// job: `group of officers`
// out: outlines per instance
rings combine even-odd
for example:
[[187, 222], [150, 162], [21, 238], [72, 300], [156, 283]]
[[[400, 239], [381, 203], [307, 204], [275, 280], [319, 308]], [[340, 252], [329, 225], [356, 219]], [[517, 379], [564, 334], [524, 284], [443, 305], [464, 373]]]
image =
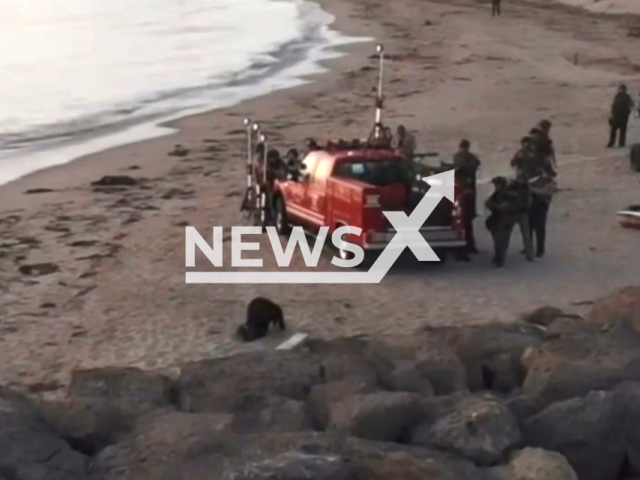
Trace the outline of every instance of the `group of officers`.
[[[494, 256], [492, 260], [496, 267], [502, 267], [505, 262], [511, 237], [515, 226], [519, 226], [522, 236], [524, 247], [522, 253], [528, 261], [533, 261], [534, 256], [541, 257], [545, 254], [546, 228], [548, 214], [552, 198], [556, 190], [556, 160], [552, 141], [550, 137], [551, 121], [543, 120], [520, 140], [521, 146], [509, 164], [515, 171], [514, 178], [508, 179], [503, 176], [494, 177], [491, 181], [495, 189], [484, 205], [491, 212], [485, 223], [492, 236], [494, 247]], [[476, 206], [476, 174], [480, 164], [479, 158], [470, 151], [470, 142], [465, 139], [460, 143], [460, 147], [453, 160], [457, 179], [462, 185], [464, 189], [462, 209], [467, 237], [467, 254], [461, 258], [469, 261], [469, 254], [478, 253], [475, 243], [473, 220], [477, 217]]]
[[[556, 162], [553, 143], [550, 137], [551, 121], [543, 120], [520, 140], [520, 148], [510, 162], [515, 174], [511, 180], [501, 175], [492, 179], [494, 190], [484, 205], [491, 212], [485, 223], [492, 236], [494, 245], [493, 262], [497, 268], [504, 265], [514, 227], [518, 225], [521, 231], [524, 247], [522, 253], [528, 261], [533, 261], [534, 257], [542, 257], [545, 252], [547, 218], [552, 198], [555, 192]], [[477, 171], [482, 163], [472, 151], [470, 141], [465, 139], [460, 142], [458, 151], [453, 158], [456, 180], [463, 188], [462, 211], [466, 234], [466, 248], [458, 258], [469, 262], [471, 255], [479, 253], [476, 247], [473, 222], [477, 216]], [[266, 152], [267, 168], [266, 177], [268, 197], [274, 180], [300, 173], [299, 166], [302, 158], [296, 149], [290, 149], [282, 159], [277, 149], [272, 149]], [[405, 159], [408, 182], [414, 179], [416, 139], [404, 126], [399, 125], [394, 136], [389, 128], [385, 128], [382, 137], [386, 148], [390, 147]], [[265, 156], [265, 144], [259, 143], [255, 151], [255, 165], [260, 167]], [[320, 148], [312, 138], [307, 143], [307, 151], [312, 151]], [[267, 216], [271, 217], [275, 213], [268, 208]], [[353, 148], [362, 147], [358, 140], [352, 140], [359, 143]], [[271, 207], [270, 198], [266, 204]]]

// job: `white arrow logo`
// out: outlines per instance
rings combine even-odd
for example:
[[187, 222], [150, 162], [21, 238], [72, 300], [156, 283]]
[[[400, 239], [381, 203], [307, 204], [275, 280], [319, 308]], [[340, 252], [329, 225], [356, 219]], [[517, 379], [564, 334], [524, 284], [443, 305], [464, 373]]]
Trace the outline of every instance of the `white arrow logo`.
[[419, 261], [441, 261], [419, 231], [443, 197], [454, 203], [455, 170], [451, 170], [421, 179], [431, 186], [409, 217], [403, 212], [383, 212], [397, 232], [368, 272], [236, 272], [186, 272], [186, 283], [246, 283], [250, 284], [301, 283], [350, 284], [375, 284], [381, 282], [405, 248], [409, 248]]

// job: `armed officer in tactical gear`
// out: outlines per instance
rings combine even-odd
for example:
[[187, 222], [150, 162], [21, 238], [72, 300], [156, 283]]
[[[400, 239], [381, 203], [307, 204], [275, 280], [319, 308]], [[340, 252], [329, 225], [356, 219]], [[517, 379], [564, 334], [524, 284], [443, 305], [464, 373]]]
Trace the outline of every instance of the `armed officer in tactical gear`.
[[477, 216], [476, 206], [477, 196], [476, 181], [477, 171], [481, 164], [477, 156], [470, 151], [470, 141], [464, 138], [459, 145], [459, 150], [454, 156], [453, 160], [456, 176], [463, 188], [462, 212], [467, 245], [467, 252], [471, 254], [479, 253], [476, 247], [473, 226], [473, 221]]
[[491, 213], [485, 223], [491, 233], [494, 243], [494, 257], [491, 261], [498, 267], [502, 267], [505, 262], [513, 229], [516, 224], [520, 224], [523, 234], [523, 238], [528, 261], [532, 261], [530, 238], [528, 223], [528, 212], [530, 205], [530, 195], [526, 183], [518, 180], [510, 182], [504, 177], [496, 177], [492, 180], [495, 190], [486, 202], [486, 207]]
[[531, 194], [531, 204], [528, 215], [531, 232], [531, 242], [535, 239], [536, 251], [536, 257], [541, 257], [545, 254], [546, 231], [547, 218], [553, 194], [555, 193], [555, 183], [552, 177], [543, 171], [537, 177], [531, 178], [528, 181]]
[[521, 147], [510, 162], [510, 166], [515, 170], [516, 177], [529, 176], [533, 175], [536, 163], [536, 153], [532, 138], [529, 136], [525, 136], [520, 140]]
[[540, 161], [541, 163], [547, 171], [549, 175], [556, 176], [555, 168], [557, 167], [555, 152], [553, 142], [550, 137], [550, 132], [552, 125], [550, 121], [545, 119], [538, 123], [530, 132], [536, 152], [540, 155]]

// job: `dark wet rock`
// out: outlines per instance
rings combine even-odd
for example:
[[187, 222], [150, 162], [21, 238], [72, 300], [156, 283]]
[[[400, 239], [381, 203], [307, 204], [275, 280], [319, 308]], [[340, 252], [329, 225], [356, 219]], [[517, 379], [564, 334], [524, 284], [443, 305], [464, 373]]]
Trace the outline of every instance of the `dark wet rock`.
[[242, 399], [234, 415], [232, 426], [233, 431], [239, 433], [291, 432], [312, 430], [311, 420], [304, 402], [290, 399], [285, 397], [267, 396], [260, 397], [249, 395]]
[[346, 459], [335, 455], [311, 455], [298, 452], [288, 452], [274, 458], [260, 462], [246, 464], [234, 472], [228, 472], [224, 480], [303, 480], [307, 479], [320, 480], [358, 480], [357, 470], [355, 466]]
[[370, 349], [369, 360], [375, 367], [378, 373], [379, 382], [384, 385], [388, 383], [395, 370], [413, 367], [425, 378], [429, 381], [436, 395], [445, 395], [457, 391], [467, 391], [466, 369], [452, 348], [445, 342], [437, 341], [421, 336], [413, 337], [400, 337], [386, 338], [380, 342], [373, 342]]
[[613, 393], [599, 391], [589, 393], [586, 397], [576, 398], [552, 404], [536, 415], [521, 422], [522, 433], [527, 445], [561, 453], [573, 467], [581, 480], [614, 480], [621, 470], [625, 457], [627, 429], [624, 404]]
[[144, 203], [140, 203], [142, 204], [135, 205], [134, 208], [138, 210], [147, 211], [156, 211], [160, 210], [160, 208], [150, 204]]
[[565, 313], [564, 311], [556, 307], [550, 306], [544, 306], [525, 313], [522, 316], [523, 321], [527, 323], [538, 325], [546, 327], [559, 318], [579, 318], [579, 316]]
[[562, 317], [555, 320], [546, 327], [544, 335], [545, 335], [545, 340], [550, 340], [557, 339], [561, 337], [574, 336], [582, 334], [597, 334], [601, 332], [601, 328], [596, 325], [590, 324], [585, 322], [584, 319], [577, 319]]
[[413, 365], [396, 367], [389, 375], [382, 378], [382, 386], [391, 391], [410, 392], [420, 394], [426, 396], [430, 396], [434, 394], [434, 390], [426, 376], [424, 375]]
[[130, 224], [139, 222], [143, 218], [141, 214], [137, 212], [134, 212], [130, 214], [122, 221], [122, 225], [128, 225]]
[[205, 152], [222, 152], [226, 150], [225, 146], [223, 145], [209, 145], [205, 150]]
[[48, 225], [44, 227], [45, 230], [50, 231], [63, 233], [67, 233], [71, 231], [72, 230], [68, 227], [63, 225]]
[[182, 368], [178, 383], [181, 397], [180, 403], [182, 410], [194, 412], [233, 412], [239, 400], [248, 395], [267, 395], [282, 396], [297, 400], [304, 401], [314, 385], [320, 383], [320, 358], [313, 359], [303, 351], [265, 351], [236, 355], [232, 357], [206, 360], [190, 363]]
[[40, 305], [40, 308], [44, 308], [47, 309], [56, 308], [57, 305], [55, 303], [49, 302], [45, 302]]
[[[255, 435], [230, 435], [223, 414], [182, 414], [192, 421], [188, 428], [179, 424], [175, 430], [171, 428], [171, 422], [165, 427], [158, 420], [152, 430], [147, 422], [142, 422], [127, 440], [106, 448], [99, 456], [96, 462], [97, 470], [111, 480], [139, 479], [150, 480], [228, 480], [246, 471], [246, 467], [260, 465], [265, 466], [265, 471], [276, 475], [273, 479], [283, 479], [285, 474], [295, 474], [301, 458], [339, 458], [341, 467], [346, 468], [345, 474], [355, 469], [358, 480], [387, 480], [392, 479], [417, 480], [497, 480], [493, 476], [462, 459], [427, 449], [397, 444], [372, 442], [332, 434], [308, 432]], [[315, 475], [329, 474], [340, 478], [344, 469], [335, 470], [313, 469]], [[209, 424], [203, 428], [197, 427], [206, 422], [201, 415], [218, 416], [218, 426]], [[305, 480], [325, 477], [302, 476]], [[176, 429], [183, 432], [176, 435]]]
[[331, 407], [335, 403], [357, 394], [372, 393], [377, 389], [370, 383], [357, 378], [350, 378], [323, 384], [315, 385], [311, 390], [309, 397], [309, 409], [311, 417], [316, 427], [321, 430], [326, 429], [330, 421]]
[[47, 275], [59, 272], [60, 270], [59, 265], [52, 263], [40, 263], [38, 264], [29, 264], [21, 265], [18, 270], [21, 274], [35, 277]]
[[117, 208], [130, 207], [131, 203], [131, 201], [128, 197], [124, 197], [119, 199], [110, 205], [109, 204], [109, 208]]
[[188, 155], [190, 151], [180, 144], [176, 144], [173, 150], [167, 155], [171, 156], [180, 157], [184, 157]]
[[24, 194], [36, 194], [49, 193], [54, 191], [53, 189], [47, 188], [36, 188], [34, 189], [29, 189], [24, 192]]
[[163, 375], [134, 368], [108, 367], [82, 370], [73, 370], [68, 392], [71, 398], [99, 399], [108, 400], [120, 400], [139, 405], [148, 405], [158, 407], [167, 407], [175, 403], [177, 396], [172, 383], [169, 378]]
[[316, 339], [306, 339], [304, 347], [313, 360], [318, 362], [320, 375], [322, 384], [343, 380], [355, 380], [364, 382], [368, 385], [373, 386], [377, 385], [377, 372], [375, 366], [368, 357], [369, 341], [355, 337], [339, 338], [328, 341]]
[[476, 326], [452, 327], [446, 327], [430, 329], [426, 332], [431, 336], [433, 341], [440, 343], [444, 342], [451, 346], [465, 368], [468, 388], [472, 391], [487, 390], [493, 390], [506, 393], [522, 385], [525, 373], [520, 364], [520, 359], [524, 351], [528, 348], [536, 347], [542, 344], [544, 336], [542, 331], [536, 327], [522, 322], [512, 324], [492, 324]]
[[239, 401], [247, 395], [281, 396], [300, 401], [306, 401], [314, 385], [336, 381], [348, 378], [358, 378], [371, 383], [375, 382], [375, 373], [366, 360], [363, 350], [366, 344], [357, 340], [339, 339], [334, 341], [311, 340], [290, 351], [262, 351], [236, 355], [229, 358], [220, 358], [190, 363], [183, 367], [178, 382], [181, 394], [181, 407], [188, 411], [233, 412]]
[[0, 475], [10, 480], [83, 480], [88, 479], [87, 470], [87, 458], [74, 450], [63, 440], [57, 437], [31, 403], [21, 396], [2, 390], [0, 394]]
[[346, 398], [331, 405], [328, 428], [336, 430], [345, 434], [369, 440], [382, 441], [399, 441], [407, 436], [407, 432], [414, 426], [424, 420], [425, 414], [420, 401], [420, 396], [404, 392], [378, 392], [366, 394], [359, 394]]
[[634, 328], [640, 331], [640, 286], [629, 286], [615, 291], [611, 294], [596, 301], [593, 306], [587, 317], [587, 321], [602, 326], [606, 326], [621, 321], [627, 321], [633, 324]]
[[98, 240], [76, 240], [78, 241], [74, 241], [69, 244], [72, 247], [88, 247], [95, 246], [98, 242]]
[[640, 337], [630, 325], [621, 322], [607, 331], [595, 334], [581, 330], [544, 343], [541, 347], [531, 350], [527, 362], [530, 367], [522, 389], [523, 397], [529, 404], [529, 414], [534, 413], [555, 402], [583, 396], [594, 390], [607, 390], [624, 381], [640, 380]]
[[74, 258], [77, 260], [93, 260], [98, 259], [109, 258], [114, 256], [121, 250], [122, 246], [119, 244], [108, 243], [101, 246], [94, 253]]
[[537, 448], [526, 448], [514, 453], [507, 465], [495, 468], [494, 472], [498, 475], [501, 480], [579, 480], [577, 475], [564, 456], [558, 453]]
[[415, 444], [433, 447], [456, 453], [478, 464], [489, 466], [497, 464], [504, 460], [507, 454], [522, 443], [522, 436], [516, 419], [505, 405], [498, 399], [490, 395], [475, 396], [460, 397], [448, 410], [438, 415], [436, 419], [430, 419], [412, 432], [411, 442]]
[[192, 190], [186, 190], [175, 188], [171, 188], [161, 195], [161, 198], [167, 200], [175, 198], [185, 199], [193, 197], [194, 193]]
[[41, 242], [37, 239], [33, 237], [25, 236], [23, 237], [17, 237], [16, 240], [19, 244], [26, 245], [33, 248], [39, 246]]
[[131, 166], [126, 169], [128, 170], [139, 170], [141, 167], [137, 165], [131, 165]]
[[[203, 478], [201, 477], [189, 477], [184, 473], [185, 464], [189, 459], [203, 455], [214, 455], [227, 449], [232, 416], [227, 414], [168, 412], [156, 411], [139, 418], [133, 430], [118, 442], [103, 449], [94, 460], [94, 472], [109, 479], [136, 478], [150, 480], [164, 480], [163, 469], [173, 460], [181, 469], [182, 476], [176, 477], [186, 480]], [[209, 479], [213, 472], [209, 471]], [[134, 477], [129, 476], [133, 471]]]
[[63, 438], [77, 450], [86, 455], [93, 456], [109, 445], [116, 443], [132, 430], [137, 418], [147, 410], [134, 403], [123, 400], [118, 400], [87, 398], [70, 398], [56, 401], [41, 401], [38, 406], [40, 411], [47, 422], [59, 437]]
[[440, 395], [454, 392], [467, 390], [467, 373], [463, 364], [457, 355], [451, 350], [442, 346], [438, 346], [432, 345], [431, 347], [422, 351], [417, 362], [416, 367], [430, 382], [433, 388], [435, 394]]
[[640, 26], [633, 26], [635, 27], [630, 27], [627, 32], [627, 36], [633, 38], [640, 38]]
[[134, 186], [140, 183], [138, 179], [129, 176], [123, 175], [117, 175], [113, 176], [105, 176], [98, 180], [91, 182], [91, 186]]
[[626, 423], [628, 428], [626, 442], [628, 467], [631, 473], [640, 476], [640, 382], [623, 382], [615, 387], [613, 391], [623, 403], [627, 417]]

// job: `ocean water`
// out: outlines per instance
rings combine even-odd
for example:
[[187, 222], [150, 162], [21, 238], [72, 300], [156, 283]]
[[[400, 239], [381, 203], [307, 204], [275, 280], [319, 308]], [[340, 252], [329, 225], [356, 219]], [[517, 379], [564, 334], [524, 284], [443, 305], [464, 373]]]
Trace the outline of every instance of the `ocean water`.
[[228, 106], [250, 97], [305, 83], [300, 77], [322, 71], [316, 62], [339, 55], [331, 47], [365, 39], [347, 38], [329, 28], [333, 18], [313, 3], [296, 0], [0, 0], [0, 184], [42, 168], [70, 161], [75, 157], [134, 140], [166, 134], [168, 130], [156, 126], [159, 122], [212, 108]]

